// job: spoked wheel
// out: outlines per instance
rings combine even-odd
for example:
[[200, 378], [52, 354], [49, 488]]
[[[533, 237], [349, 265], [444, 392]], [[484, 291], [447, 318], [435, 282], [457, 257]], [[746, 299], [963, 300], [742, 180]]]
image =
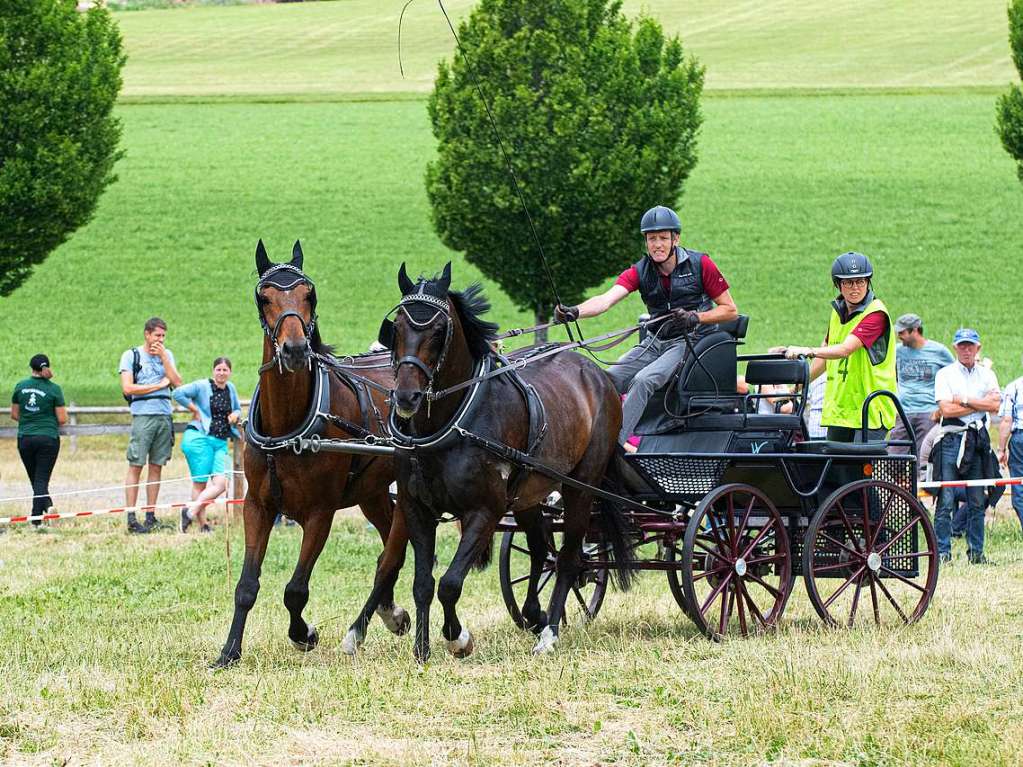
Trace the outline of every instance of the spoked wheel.
[[912, 624], [924, 614], [935, 591], [938, 574], [938, 557], [935, 533], [927, 512], [911, 493], [891, 483], [868, 479], [842, 486], [827, 498], [814, 516], [806, 532], [803, 555], [803, 571], [807, 592], [817, 613], [828, 625], [853, 627], [857, 622], [878, 624]]
[[688, 523], [683, 548], [682, 586], [688, 603], [687, 614], [707, 636], [717, 641], [728, 635], [747, 635], [773, 629], [778, 623], [792, 589], [792, 564], [789, 540], [784, 521], [772, 502], [756, 488], [743, 484], [730, 484], [716, 488], [701, 501]]
[[666, 561], [678, 564], [679, 569], [668, 569], [666, 573], [670, 591], [675, 600], [684, 613], [689, 617], [689, 604], [683, 588], [681, 564], [683, 559], [683, 540], [676, 538], [666, 538], [664, 542], [663, 554]]
[[[500, 586], [506, 607], [517, 627], [525, 627], [520, 609], [527, 595], [530, 567], [530, 559], [525, 533], [521, 531], [510, 531], [503, 534], [499, 559]], [[608, 570], [588, 567], [587, 561], [594, 558], [607, 559], [604, 543], [592, 543], [587, 540], [583, 547], [583, 567], [569, 593], [563, 620], [566, 625], [571, 617], [573, 622], [585, 623], [595, 617], [599, 611], [606, 593], [608, 582]], [[546, 612], [556, 577], [556, 558], [562, 542], [562, 533], [547, 533], [547, 555], [538, 581], [538, 596], [541, 608]]]

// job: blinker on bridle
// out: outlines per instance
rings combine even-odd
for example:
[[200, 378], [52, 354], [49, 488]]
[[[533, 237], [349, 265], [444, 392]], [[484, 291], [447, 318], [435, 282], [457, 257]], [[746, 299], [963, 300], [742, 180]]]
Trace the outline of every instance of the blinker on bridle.
[[[283, 373], [283, 362], [282, 351], [277, 336], [284, 320], [292, 316], [296, 317], [302, 325], [305, 338], [310, 343], [317, 321], [315, 284], [303, 271], [294, 265], [285, 263], [273, 266], [262, 275], [256, 285], [254, 292], [254, 297], [262, 329], [273, 346], [274, 353], [270, 360], [259, 368], [260, 374], [274, 367], [275, 363], [280, 373]], [[293, 289], [299, 285], [308, 285], [311, 289], [311, 303], [312, 307], [310, 320], [307, 324], [299, 312], [292, 310], [285, 311], [279, 315], [272, 328], [267, 321], [260, 301], [262, 289], [269, 286], [285, 291]], [[312, 357], [310, 354], [307, 358], [307, 366], [311, 369]]]
[[[446, 320], [446, 330], [444, 343], [439, 358], [432, 370], [416, 355], [410, 354], [396, 360], [393, 344], [391, 351], [393, 369], [396, 377], [399, 369], [403, 364], [410, 364], [422, 371], [427, 380], [427, 385], [424, 393], [427, 403], [427, 415], [429, 416], [430, 403], [435, 399], [433, 388], [434, 378], [441, 368], [447, 354], [453, 330], [450, 308], [447, 299], [425, 293], [425, 281], [420, 281], [417, 291], [402, 297], [395, 309], [404, 315], [409, 323], [418, 329], [423, 329], [432, 324], [437, 317], [443, 315]], [[408, 309], [411, 304], [424, 304], [437, 310], [425, 321], [416, 321]]]

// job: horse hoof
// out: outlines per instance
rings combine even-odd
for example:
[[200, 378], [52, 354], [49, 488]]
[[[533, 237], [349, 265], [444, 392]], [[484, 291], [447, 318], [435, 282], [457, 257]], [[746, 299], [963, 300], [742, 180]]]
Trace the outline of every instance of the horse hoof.
[[538, 637], [547, 626], [548, 622], [546, 612], [541, 612], [535, 622], [528, 623], [523, 627]]
[[399, 636], [407, 634], [411, 627], [411, 618], [406, 610], [398, 606], [393, 606], [389, 608], [378, 607], [377, 612], [385, 626], [392, 633]]
[[314, 626], [308, 626], [307, 637], [305, 640], [296, 640], [289, 637], [294, 647], [303, 652], [308, 652], [314, 649], [319, 644], [319, 636]]
[[470, 632], [464, 626], [458, 638], [447, 642], [447, 646], [450, 653], [457, 658], [465, 658], [472, 654], [474, 647], [474, 640]]
[[364, 637], [359, 635], [354, 629], [350, 629], [342, 641], [341, 646], [342, 652], [349, 656], [355, 656], [363, 643]]
[[538, 641], [532, 650], [532, 655], [539, 655], [552, 653], [555, 649], [558, 641], [558, 637], [548, 625], [540, 634]]
[[215, 671], [226, 669], [236, 665], [240, 660], [240, 655], [229, 655], [222, 652], [217, 659], [217, 660], [209, 665], [209, 669]]

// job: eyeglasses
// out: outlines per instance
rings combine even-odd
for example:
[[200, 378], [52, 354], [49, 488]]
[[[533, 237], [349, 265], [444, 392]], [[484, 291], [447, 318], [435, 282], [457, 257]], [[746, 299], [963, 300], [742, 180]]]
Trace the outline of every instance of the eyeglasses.
[[860, 277], [862, 278], [844, 278], [839, 281], [841, 285], [850, 287], [865, 286], [869, 283], [869, 279]]

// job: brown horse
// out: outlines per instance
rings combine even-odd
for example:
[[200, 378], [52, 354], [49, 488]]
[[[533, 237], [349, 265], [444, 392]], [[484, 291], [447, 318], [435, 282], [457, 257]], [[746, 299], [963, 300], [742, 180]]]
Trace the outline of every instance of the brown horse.
[[[439, 584], [438, 596], [444, 610], [443, 634], [453, 655], [461, 658], [473, 652], [473, 638], [457, 618], [456, 607], [470, 566], [484, 567], [489, 560], [496, 525], [510, 511], [525, 531], [531, 554], [531, 577], [523, 609], [523, 626], [541, 634], [534, 653], [548, 652], [555, 647], [568, 593], [579, 573], [583, 541], [590, 528], [593, 495], [564, 485], [564, 542], [557, 561], [557, 579], [546, 614], [540, 607], [536, 588], [547, 552], [540, 504], [560, 482], [536, 471], [527, 472], [501, 452], [504, 446], [525, 452], [556, 471], [589, 485], [600, 485], [615, 449], [622, 414], [618, 395], [609, 377], [592, 362], [570, 351], [543, 359], [520, 370], [521, 386], [504, 373], [438, 398], [436, 393], [473, 379], [497, 363], [491, 347], [496, 326], [480, 318], [490, 308], [477, 284], [462, 293], [450, 291], [450, 263], [439, 278], [411, 282], [402, 263], [398, 278], [403, 297], [395, 320], [392, 354], [396, 383], [391, 420], [392, 436], [397, 444], [398, 499], [415, 555], [414, 595], [417, 625], [414, 653], [420, 663], [430, 657], [429, 612], [434, 593], [435, 530], [442, 515], [449, 514], [461, 520], [461, 539], [454, 558]], [[619, 510], [609, 509], [600, 515], [612, 554], [620, 560], [623, 585], [627, 585], [630, 556], [625, 523]], [[527, 388], [534, 388], [546, 412], [546, 430], [531, 430]], [[382, 561], [381, 570], [388, 571], [393, 538]], [[385, 572], [377, 584], [389, 582]]]
[[[283, 595], [290, 616], [288, 636], [296, 647], [306, 652], [318, 645], [318, 633], [301, 617], [308, 600], [309, 577], [327, 539], [336, 509], [358, 505], [385, 542], [392, 528], [392, 506], [387, 489], [394, 478], [394, 463], [389, 457], [369, 457], [335, 453], [298, 454], [292, 449], [297, 438], [319, 435], [326, 438], [349, 438], [384, 432], [388, 408], [384, 393], [394, 385], [391, 368], [379, 358], [360, 358], [352, 368], [356, 375], [347, 375], [332, 356], [332, 350], [322, 342], [316, 323], [316, 296], [314, 284], [302, 271], [303, 254], [296, 241], [290, 263], [272, 264], [260, 240], [255, 255], [259, 279], [254, 295], [264, 331], [263, 364], [246, 427], [245, 473], [248, 487], [244, 503], [245, 555], [236, 590], [234, 616], [225, 645], [213, 667], [225, 667], [239, 661], [246, 618], [258, 595], [260, 572], [270, 532], [277, 514], [285, 514], [303, 526], [303, 537], [298, 563]], [[411, 624], [407, 611], [393, 604], [393, 590], [384, 588], [377, 611], [392, 633], [405, 633]], [[366, 386], [360, 379], [373, 380], [379, 387]]]

